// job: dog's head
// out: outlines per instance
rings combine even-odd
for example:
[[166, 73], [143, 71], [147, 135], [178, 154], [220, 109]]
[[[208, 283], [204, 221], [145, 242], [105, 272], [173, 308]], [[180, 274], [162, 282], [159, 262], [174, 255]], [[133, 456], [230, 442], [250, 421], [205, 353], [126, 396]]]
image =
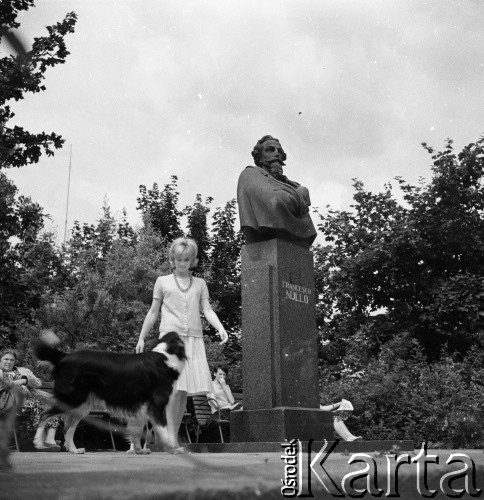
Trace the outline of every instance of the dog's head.
[[180, 336], [175, 332], [168, 332], [162, 336], [152, 350], [159, 353], [168, 356], [169, 364], [180, 372], [187, 358], [184, 343]]

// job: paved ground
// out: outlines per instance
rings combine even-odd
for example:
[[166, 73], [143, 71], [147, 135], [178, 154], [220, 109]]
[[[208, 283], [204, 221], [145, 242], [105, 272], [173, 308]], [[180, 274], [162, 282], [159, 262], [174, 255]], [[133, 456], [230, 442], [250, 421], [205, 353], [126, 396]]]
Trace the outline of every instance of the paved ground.
[[[172, 456], [160, 451], [147, 456], [135, 456], [120, 452], [93, 452], [82, 455], [74, 455], [63, 452], [49, 453], [33, 452], [29, 453], [15, 452], [10, 455], [13, 471], [0, 473], [0, 498], [5, 500], [56, 499], [62, 500], [81, 499], [189, 499], [282, 498], [281, 489], [286, 464], [279, 453], [204, 453]], [[469, 488], [471, 494], [474, 482], [478, 488], [484, 489], [484, 454], [482, 450], [463, 450], [459, 452], [468, 456], [454, 466], [445, 464], [452, 452], [448, 450], [428, 450], [427, 455], [429, 475], [426, 486], [439, 492], [435, 498], [450, 498], [441, 491], [440, 482], [445, 473], [464, 468], [463, 464], [467, 462]], [[341, 478], [349, 472], [362, 471], [366, 463], [350, 464], [352, 455], [339, 454], [330, 455], [324, 463], [325, 473], [317, 463], [314, 468], [328, 485], [331, 477], [341, 489]], [[415, 463], [400, 467], [398, 489], [401, 498], [409, 499], [422, 498], [423, 494], [417, 490], [417, 467]], [[383, 453], [369, 453], [367, 462], [376, 464], [378, 471], [377, 486], [387, 490], [386, 470], [387, 462], [393, 463], [394, 457], [387, 458]], [[337, 498], [335, 489], [332, 494], [325, 493], [322, 485], [315, 474], [311, 473], [311, 490], [316, 498]], [[300, 482], [306, 492], [308, 487], [307, 474], [308, 462], [298, 465], [304, 479]], [[454, 492], [465, 483], [462, 479], [452, 484]], [[439, 465], [430, 462], [432, 453], [439, 456]], [[338, 498], [355, 498], [347, 492]], [[367, 483], [364, 477], [357, 485]], [[460, 498], [472, 498], [468, 494]], [[418, 450], [410, 456], [417, 456]]]

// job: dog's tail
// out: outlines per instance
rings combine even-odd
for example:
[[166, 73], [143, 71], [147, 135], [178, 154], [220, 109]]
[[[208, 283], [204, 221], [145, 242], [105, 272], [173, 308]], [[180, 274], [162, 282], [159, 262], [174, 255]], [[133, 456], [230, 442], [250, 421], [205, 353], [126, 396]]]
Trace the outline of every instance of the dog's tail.
[[51, 330], [47, 330], [42, 332], [39, 339], [35, 342], [33, 347], [33, 351], [35, 355], [39, 360], [51, 362], [55, 367], [59, 362], [65, 355], [65, 353], [54, 347], [56, 345], [60, 343], [59, 339]]

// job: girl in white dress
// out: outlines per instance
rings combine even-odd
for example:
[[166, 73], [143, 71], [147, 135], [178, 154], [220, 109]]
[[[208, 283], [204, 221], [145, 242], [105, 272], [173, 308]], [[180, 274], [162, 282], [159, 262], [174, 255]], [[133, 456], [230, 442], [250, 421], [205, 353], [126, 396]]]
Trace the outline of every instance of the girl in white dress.
[[[228, 335], [209, 303], [209, 295], [206, 283], [203, 279], [192, 276], [190, 269], [196, 266], [198, 249], [196, 242], [188, 238], [178, 238], [170, 245], [169, 258], [173, 270], [172, 274], [159, 277], [155, 283], [152, 303], [144, 321], [136, 348], [137, 354], [143, 351], [145, 338], [151, 330], [161, 311], [160, 338], [167, 332], [176, 331], [184, 341], [188, 360], [184, 369], [174, 387], [174, 402], [167, 407], [167, 423], [168, 431], [171, 436], [176, 436], [184, 414], [188, 395], [207, 394], [213, 392], [212, 380], [206, 356], [200, 312], [200, 308], [208, 322], [217, 330], [223, 345], [228, 339]], [[180, 452], [184, 452], [177, 442], [172, 445]]]

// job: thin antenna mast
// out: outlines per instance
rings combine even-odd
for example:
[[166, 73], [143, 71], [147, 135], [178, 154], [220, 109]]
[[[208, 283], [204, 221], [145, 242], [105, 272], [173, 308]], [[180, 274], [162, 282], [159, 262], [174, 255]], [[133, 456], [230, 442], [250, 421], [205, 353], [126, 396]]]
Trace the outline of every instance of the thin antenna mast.
[[68, 181], [67, 196], [66, 211], [65, 219], [64, 238], [64, 246], [66, 242], [67, 229], [68, 215], [69, 202], [70, 190], [71, 170], [72, 162], [72, 145], [71, 143], [70, 150], [70, 158], [69, 162]]

